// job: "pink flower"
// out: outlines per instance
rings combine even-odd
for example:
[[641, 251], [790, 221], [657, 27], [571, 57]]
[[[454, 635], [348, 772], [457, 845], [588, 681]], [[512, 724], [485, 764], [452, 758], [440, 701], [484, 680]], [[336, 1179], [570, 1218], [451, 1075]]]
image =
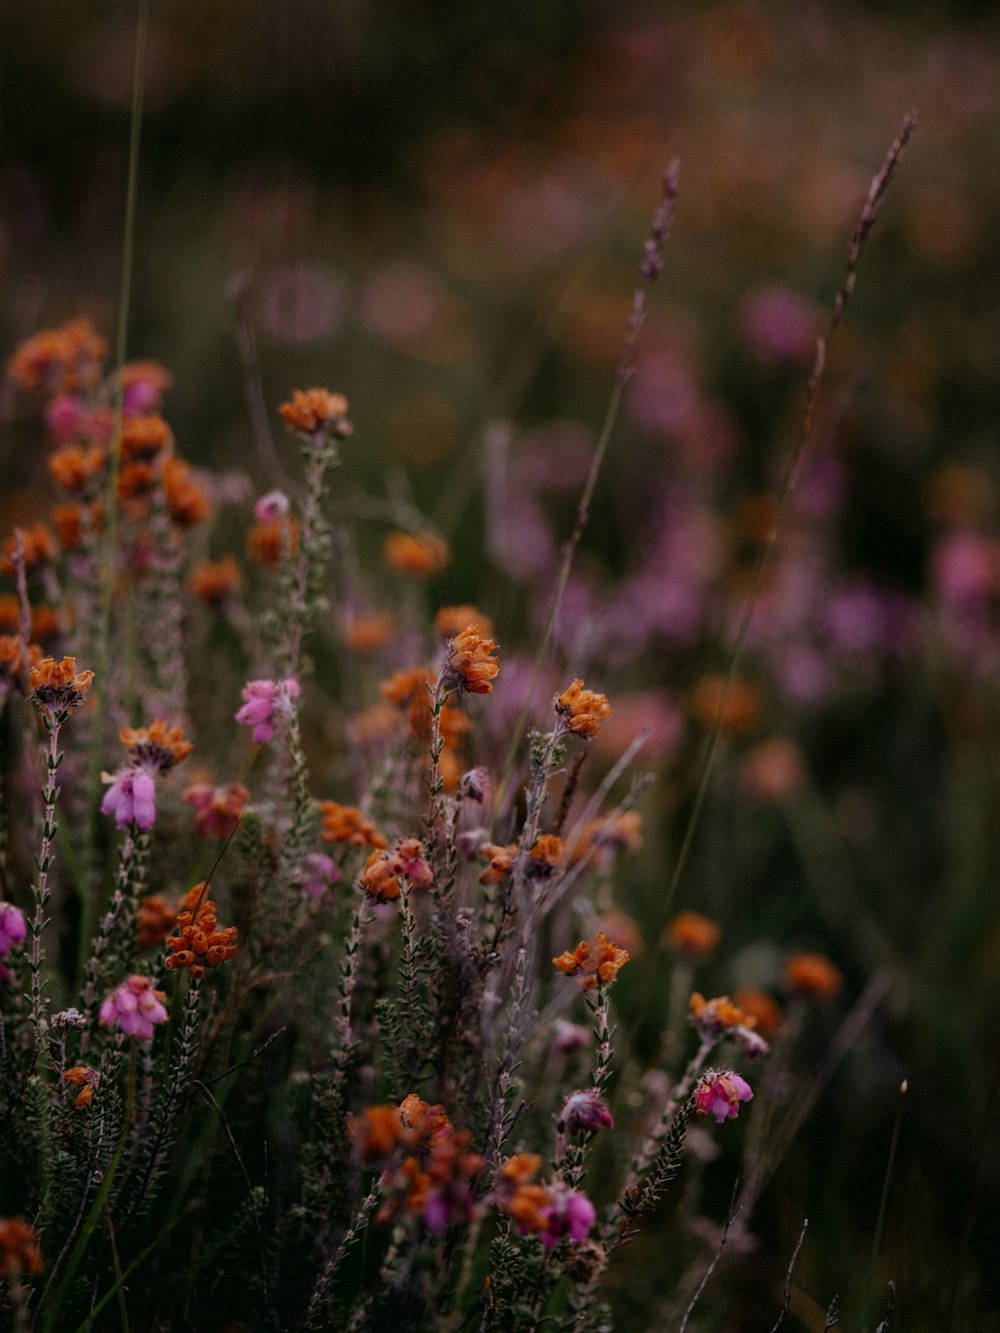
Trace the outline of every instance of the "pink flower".
[[739, 1103], [751, 1100], [753, 1096], [752, 1087], [739, 1075], [732, 1070], [723, 1072], [709, 1071], [702, 1078], [697, 1088], [695, 1108], [698, 1114], [714, 1114], [718, 1125], [728, 1118], [737, 1118]]
[[252, 740], [257, 744], [264, 744], [273, 737], [280, 724], [292, 716], [292, 702], [300, 695], [300, 686], [294, 678], [287, 678], [279, 682], [268, 680], [249, 681], [242, 691], [243, 705], [234, 716], [239, 724], [252, 727]]
[[571, 1093], [564, 1104], [560, 1117], [560, 1121], [570, 1135], [593, 1134], [602, 1129], [613, 1127], [613, 1118], [607, 1104], [595, 1089]]
[[393, 855], [393, 873], [404, 875], [413, 887], [419, 889], [427, 888], [433, 883], [433, 874], [430, 866], [424, 857], [425, 845], [417, 838], [408, 838], [401, 843]]
[[26, 935], [26, 923], [22, 912], [15, 906], [7, 902], [0, 901], [0, 957], [6, 956], [13, 947], [23, 942]]
[[583, 1193], [568, 1188], [558, 1182], [548, 1187], [549, 1201], [541, 1210], [546, 1216], [546, 1230], [541, 1235], [542, 1244], [548, 1249], [554, 1248], [565, 1236], [575, 1243], [585, 1241], [596, 1219], [596, 1211], [593, 1204]]
[[279, 490], [273, 490], [258, 498], [255, 503], [254, 514], [257, 521], [262, 523], [273, 522], [286, 516], [289, 512], [290, 505], [288, 497]]
[[132, 822], [145, 831], [152, 827], [156, 819], [155, 798], [155, 783], [152, 775], [143, 769], [128, 764], [117, 771], [102, 801], [101, 808], [102, 813], [114, 816], [117, 829], [127, 829]]
[[113, 992], [101, 1005], [99, 1019], [101, 1026], [111, 1028], [117, 1024], [125, 1035], [147, 1041], [152, 1039], [154, 1026], [167, 1022], [168, 1016], [164, 1003], [166, 993], [154, 989], [152, 981], [147, 977], [133, 975]]

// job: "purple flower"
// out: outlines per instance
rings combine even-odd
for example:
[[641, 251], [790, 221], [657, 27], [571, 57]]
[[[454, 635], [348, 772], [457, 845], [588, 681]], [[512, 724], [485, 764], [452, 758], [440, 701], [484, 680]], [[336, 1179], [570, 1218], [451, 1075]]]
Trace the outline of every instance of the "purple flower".
[[303, 895], [314, 903], [318, 903], [326, 894], [330, 886], [342, 878], [341, 871], [330, 857], [322, 853], [314, 852], [306, 856], [304, 862], [305, 873], [302, 884]]
[[155, 797], [155, 783], [152, 775], [143, 769], [128, 764], [117, 771], [101, 803], [101, 813], [114, 816], [117, 829], [127, 829], [133, 822], [142, 830], [149, 830], [156, 820]]
[[282, 722], [290, 718], [292, 714], [292, 702], [300, 695], [300, 686], [294, 678], [287, 678], [279, 682], [267, 680], [249, 681], [242, 691], [243, 705], [234, 716], [239, 724], [252, 727], [252, 740], [257, 744], [264, 744], [272, 738]]
[[6, 956], [13, 947], [23, 942], [27, 931], [25, 919], [19, 908], [7, 902], [0, 901], [0, 957]]
[[154, 1025], [165, 1023], [169, 1017], [163, 1002], [166, 998], [165, 993], [154, 989], [152, 981], [146, 977], [134, 975], [121, 985], [102, 1003], [99, 1014], [99, 1022], [102, 1027], [111, 1028], [117, 1024], [125, 1035], [151, 1041], [154, 1033]]
[[583, 1193], [568, 1188], [558, 1182], [549, 1187], [549, 1202], [541, 1211], [546, 1214], [547, 1228], [541, 1235], [542, 1244], [547, 1248], [554, 1248], [565, 1236], [575, 1243], [585, 1241], [596, 1219], [596, 1211], [593, 1204]]
[[702, 1078], [697, 1088], [695, 1108], [698, 1114], [714, 1114], [718, 1125], [728, 1118], [736, 1118], [740, 1103], [751, 1100], [754, 1095], [749, 1084], [733, 1070], [721, 1072], [709, 1070]]
[[602, 1129], [613, 1127], [613, 1118], [607, 1104], [595, 1089], [571, 1093], [564, 1104], [560, 1117], [560, 1121], [570, 1135], [593, 1134]]

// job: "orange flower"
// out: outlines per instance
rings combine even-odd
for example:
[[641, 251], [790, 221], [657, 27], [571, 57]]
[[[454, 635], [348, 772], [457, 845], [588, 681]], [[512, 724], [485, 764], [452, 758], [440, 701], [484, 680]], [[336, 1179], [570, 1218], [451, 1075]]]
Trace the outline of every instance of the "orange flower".
[[207, 884], [199, 884], [185, 897], [185, 909], [178, 914], [179, 935], [168, 938], [166, 942], [170, 955], [165, 960], [165, 966], [172, 970], [189, 968], [193, 978], [201, 979], [206, 967], [214, 967], [233, 958], [237, 951], [236, 945], [237, 931], [235, 927], [218, 929], [215, 904], [206, 897]]
[[563, 851], [562, 839], [555, 835], [545, 834], [537, 838], [530, 852], [528, 872], [532, 877], [545, 878], [554, 873], [561, 859]]
[[158, 772], [165, 772], [188, 757], [193, 747], [191, 742], [185, 740], [180, 727], [168, 728], [164, 721], [156, 720], [147, 728], [122, 728], [119, 733], [120, 742], [129, 750], [134, 761]]
[[181, 797], [183, 802], [193, 807], [195, 814], [195, 832], [200, 837], [214, 836], [227, 839], [235, 829], [250, 798], [250, 791], [240, 783], [230, 783], [221, 787], [215, 787], [208, 783], [195, 783], [185, 789]]
[[721, 934], [719, 926], [712, 920], [696, 912], [688, 911], [679, 914], [669, 923], [667, 933], [671, 944], [681, 953], [691, 958], [704, 958], [711, 954], [717, 946]]
[[605, 695], [596, 693], [588, 689], [584, 689], [582, 680], [576, 679], [555, 702], [556, 712], [566, 720], [570, 731], [585, 738], [596, 736], [602, 722], [612, 711]]
[[383, 1160], [391, 1155], [402, 1137], [403, 1123], [399, 1108], [389, 1105], [378, 1105], [364, 1109], [360, 1115], [349, 1117], [348, 1128], [356, 1152], [364, 1163], [369, 1164]]
[[18, 681], [26, 666], [31, 669], [41, 661], [41, 648], [36, 644], [29, 644], [27, 654], [27, 663], [25, 663], [21, 640], [18, 635], [0, 635], [0, 681]]
[[17, 349], [8, 366], [8, 374], [21, 388], [32, 392], [44, 389], [51, 393], [70, 392], [95, 384], [107, 349], [106, 341], [98, 335], [88, 320], [80, 319], [56, 329], [43, 330], [25, 342]]
[[4, 556], [0, 564], [0, 570], [9, 576], [14, 575], [14, 556], [17, 549], [19, 531], [21, 539], [24, 569], [29, 572], [52, 561], [56, 553], [55, 541], [50, 530], [43, 524], [39, 523], [29, 529], [21, 528], [4, 543]]
[[359, 809], [355, 807], [345, 807], [332, 800], [327, 800], [319, 803], [323, 824], [322, 838], [323, 842], [348, 844], [355, 847], [369, 846], [376, 849], [384, 849], [388, 844], [388, 840], [376, 830], [370, 821], [366, 820]]
[[104, 451], [98, 445], [84, 446], [70, 443], [54, 453], [48, 458], [48, 467], [57, 484], [69, 494], [76, 494], [84, 491], [103, 469], [105, 457]]
[[99, 1081], [99, 1074], [94, 1068], [82, 1066], [76, 1066], [66, 1071], [63, 1077], [64, 1083], [82, 1088], [75, 1100], [75, 1109], [81, 1111], [89, 1107], [92, 1103], [94, 1090]]
[[280, 405], [279, 412], [282, 418], [291, 429], [308, 436], [316, 435], [346, 437], [352, 433], [352, 427], [346, 416], [348, 403], [345, 397], [322, 388], [313, 388], [305, 391], [295, 390], [291, 400]]
[[76, 660], [72, 657], [64, 657], [60, 663], [49, 656], [30, 668], [30, 687], [32, 696], [37, 705], [46, 710], [51, 716], [79, 707], [90, 689], [94, 676], [92, 671], [76, 672]]
[[491, 638], [493, 631], [491, 621], [473, 606], [468, 605], [442, 607], [437, 613], [435, 619], [435, 627], [439, 635], [447, 639], [452, 638], [468, 627], [484, 639]]
[[566, 975], [576, 978], [582, 990], [590, 990], [601, 984], [612, 984], [622, 966], [629, 961], [629, 954], [606, 939], [604, 932], [599, 932], [591, 941], [581, 941], [573, 952], [566, 952], [553, 959], [554, 966]]
[[256, 524], [247, 533], [247, 546], [250, 557], [258, 564], [265, 566], [274, 566], [287, 556], [293, 556], [298, 553], [300, 542], [300, 524], [295, 517], [290, 515]]
[[374, 652], [383, 647], [390, 641], [394, 628], [394, 618], [388, 613], [374, 611], [354, 612], [347, 619], [344, 629], [344, 641], [346, 646], [353, 651], [360, 653]]
[[148, 462], [123, 463], [118, 476], [117, 490], [119, 499], [126, 500], [149, 495], [154, 490], [155, 476], [153, 468]]
[[177, 912], [167, 900], [158, 895], [143, 896], [136, 913], [137, 933], [135, 943], [139, 950], [159, 945], [170, 934], [177, 922]]
[[512, 873], [517, 851], [517, 844], [513, 843], [505, 847], [486, 843], [479, 849], [479, 857], [488, 861], [487, 869], [480, 875], [479, 880], [481, 884], [488, 885], [500, 882]]
[[149, 413], [144, 415], [127, 416], [123, 423], [121, 435], [121, 457], [123, 462], [150, 461], [159, 454], [170, 449], [173, 443], [172, 433], [166, 421], [157, 413]]
[[378, 902], [396, 901], [400, 895], [400, 885], [394, 873], [392, 859], [385, 849], [372, 852], [368, 859], [359, 879], [360, 885], [366, 895]]
[[239, 592], [241, 583], [240, 570], [234, 557], [228, 555], [215, 562], [206, 560], [201, 562], [193, 569], [188, 582], [189, 589], [196, 598], [214, 606], [222, 606]]
[[149, 410], [158, 407], [164, 393], [173, 384], [173, 378], [165, 368], [155, 361], [148, 360], [128, 364], [122, 367], [121, 380], [127, 410]]
[[[737, 677], [731, 682], [721, 722], [721, 733], [731, 739], [744, 738], [757, 728], [762, 709], [762, 701], [759, 691], [747, 681]], [[695, 687], [690, 700], [690, 711], [695, 720], [707, 731], [713, 727], [722, 700], [727, 678], [721, 674], [711, 674], [701, 678]]]
[[763, 992], [747, 988], [741, 988], [736, 992], [735, 1001], [746, 1014], [756, 1020], [756, 1029], [765, 1037], [770, 1038], [780, 1029], [782, 1021], [781, 1009], [772, 997]]
[[198, 482], [192, 479], [190, 465], [175, 457], [167, 457], [163, 464], [163, 479], [170, 516], [174, 523], [183, 528], [191, 527], [207, 520], [211, 513], [211, 507], [202, 487]]
[[453, 687], [467, 693], [483, 694], [492, 692], [494, 680], [499, 673], [500, 665], [496, 657], [497, 645], [492, 639], [484, 639], [470, 626], [449, 641], [444, 678], [446, 682], [454, 682]]
[[613, 819], [597, 818], [582, 826], [575, 846], [571, 854], [572, 864], [583, 862], [595, 865], [605, 863], [615, 854], [622, 851], [636, 850], [641, 844], [641, 817], [638, 811], [626, 811]]
[[785, 965], [785, 981], [790, 989], [802, 995], [820, 999], [831, 997], [842, 988], [842, 975], [838, 968], [824, 956], [817, 954], [803, 953], [789, 956]]
[[385, 560], [392, 570], [405, 576], [417, 578], [429, 577], [441, 572], [450, 563], [450, 553], [447, 545], [442, 538], [434, 533], [426, 531], [415, 534], [400, 531], [391, 533], [386, 539], [383, 550]]
[[103, 505], [98, 502], [87, 506], [74, 503], [55, 505], [50, 511], [50, 518], [57, 532], [60, 548], [65, 552], [77, 549], [82, 541], [84, 530], [100, 532], [103, 521]]
[[43, 1265], [39, 1249], [37, 1232], [29, 1224], [18, 1218], [0, 1218], [0, 1278], [5, 1280], [25, 1274], [36, 1275], [41, 1273]]
[[699, 992], [695, 991], [690, 997], [689, 1006], [693, 1020], [704, 1026], [722, 1029], [737, 1027], [747, 1027], [752, 1029], [755, 1025], [755, 1020], [746, 1014], [725, 995], [707, 1001]]

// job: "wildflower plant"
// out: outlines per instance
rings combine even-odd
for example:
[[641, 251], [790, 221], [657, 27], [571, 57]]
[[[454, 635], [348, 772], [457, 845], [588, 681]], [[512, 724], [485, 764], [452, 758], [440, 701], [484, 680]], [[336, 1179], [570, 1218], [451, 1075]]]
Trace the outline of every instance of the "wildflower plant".
[[[690, 981], [719, 943], [719, 927], [693, 912], [674, 917], [664, 931], [685, 993], [654, 1045], [659, 1083], [649, 1079], [633, 998], [623, 1020], [618, 1000], [643, 941], [622, 940], [604, 910], [616, 868], [638, 844], [637, 792], [620, 793], [621, 768], [589, 779], [615, 703], [566, 669], [547, 704], [531, 704], [615, 416], [595, 457], [519, 722], [488, 723], [508, 678], [503, 636], [473, 606], [446, 606], [409, 634], [351, 637], [354, 573], [335, 554], [334, 470], [352, 467], [347, 399], [325, 387], [295, 391], [278, 412], [303, 452], [302, 503], [272, 489], [256, 501], [248, 548], [257, 571], [241, 568], [234, 550], [207, 564], [191, 533], [211, 518], [207, 484], [183, 461], [161, 407], [170, 376], [149, 362], [107, 371], [103, 339], [77, 322], [36, 336], [15, 351], [8, 372], [45, 424], [60, 503], [59, 540], [18, 530], [9, 551], [17, 630], [0, 642], [4, 720], [15, 758], [5, 785], [9, 841], [36, 839], [35, 876], [11, 876], [0, 907], [0, 1207], [0, 1275], [13, 1328], [212, 1326], [223, 1313], [247, 1328], [294, 1329], [605, 1329], [611, 1321], [603, 1283], [680, 1172], [696, 1116], [715, 1129], [758, 1110], [749, 1065], [769, 1053], [754, 1006], [695, 992]], [[188, 590], [240, 632], [241, 697], [203, 699], [214, 651], [189, 615]], [[677, 183], [671, 170], [647, 248], [614, 392], [616, 405], [633, 377], [635, 347], [665, 246]], [[384, 559], [393, 576], [422, 584], [448, 567], [446, 541], [419, 522], [385, 536]], [[333, 704], [313, 664], [329, 653], [369, 708], [343, 723], [333, 766], [322, 752]], [[131, 663], [129, 680], [45, 655], [31, 639], [31, 610], [43, 592], [59, 609], [58, 642], [88, 660]], [[826, 960], [801, 954], [786, 971], [797, 1005], [835, 994], [840, 976]], [[732, 674], [699, 691], [696, 711], [717, 741], [734, 694]], [[94, 633], [94, 576], [103, 560], [110, 616]], [[170, 774], [181, 762], [200, 771], [182, 792]], [[26, 784], [41, 765], [40, 804]]]

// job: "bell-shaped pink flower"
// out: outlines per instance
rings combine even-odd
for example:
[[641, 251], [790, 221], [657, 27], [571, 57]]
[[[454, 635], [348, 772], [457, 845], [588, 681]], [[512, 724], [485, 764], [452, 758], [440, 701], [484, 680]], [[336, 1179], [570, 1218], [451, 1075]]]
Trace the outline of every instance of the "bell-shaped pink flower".
[[750, 1086], [737, 1072], [731, 1070], [722, 1072], [710, 1071], [703, 1076], [697, 1088], [695, 1107], [698, 1114], [713, 1114], [720, 1125], [726, 1118], [737, 1118], [740, 1103], [751, 1100], [754, 1095]]
[[576, 1243], [585, 1241], [596, 1219], [596, 1211], [592, 1202], [581, 1192], [570, 1189], [558, 1182], [549, 1187], [549, 1203], [541, 1209], [546, 1215], [546, 1229], [540, 1236], [543, 1245], [551, 1250], [565, 1237]]
[[23, 942], [27, 929], [24, 916], [20, 909], [8, 902], [0, 901], [0, 958], [5, 957], [13, 947]]
[[114, 816], [117, 829], [127, 829], [133, 822], [144, 832], [152, 827], [156, 820], [155, 797], [155, 783], [152, 775], [144, 769], [129, 765], [118, 770], [102, 801], [101, 808], [102, 813]]
[[117, 1025], [125, 1035], [143, 1040], [151, 1040], [154, 1034], [154, 1026], [167, 1022], [168, 1014], [163, 1002], [167, 998], [164, 992], [154, 989], [151, 979], [138, 975], [133, 975], [113, 992], [101, 1005], [98, 1019], [102, 1027], [111, 1028]]
[[252, 740], [257, 744], [263, 744], [271, 740], [280, 725], [292, 716], [292, 702], [300, 695], [300, 686], [294, 678], [287, 678], [281, 681], [261, 680], [249, 681], [242, 691], [243, 704], [234, 717], [239, 724], [252, 727]]

